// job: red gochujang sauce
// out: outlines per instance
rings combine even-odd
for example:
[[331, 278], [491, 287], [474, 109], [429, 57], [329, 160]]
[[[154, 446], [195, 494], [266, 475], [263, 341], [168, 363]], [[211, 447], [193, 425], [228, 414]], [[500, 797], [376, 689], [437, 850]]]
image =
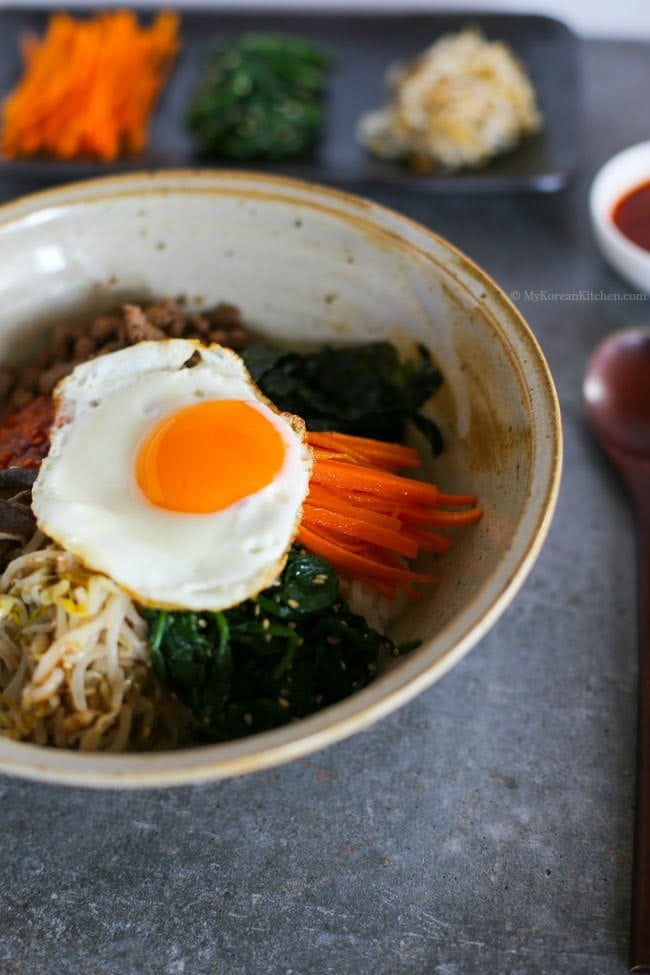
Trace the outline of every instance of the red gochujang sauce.
[[620, 231], [630, 240], [644, 249], [650, 251], [650, 180], [631, 190], [616, 203], [612, 212], [613, 221]]
[[38, 468], [49, 447], [49, 434], [54, 414], [54, 404], [51, 396], [40, 396], [25, 407], [13, 414], [0, 425], [0, 468], [12, 466], [30, 468]]

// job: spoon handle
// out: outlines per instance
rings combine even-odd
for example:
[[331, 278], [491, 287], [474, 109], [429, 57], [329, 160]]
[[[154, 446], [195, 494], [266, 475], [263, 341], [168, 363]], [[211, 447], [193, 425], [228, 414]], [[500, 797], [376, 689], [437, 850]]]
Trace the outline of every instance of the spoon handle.
[[634, 472], [634, 484], [629, 483], [635, 502], [637, 517], [639, 556], [639, 676], [635, 835], [634, 844], [630, 965], [632, 971], [650, 971], [650, 465], [638, 465]]

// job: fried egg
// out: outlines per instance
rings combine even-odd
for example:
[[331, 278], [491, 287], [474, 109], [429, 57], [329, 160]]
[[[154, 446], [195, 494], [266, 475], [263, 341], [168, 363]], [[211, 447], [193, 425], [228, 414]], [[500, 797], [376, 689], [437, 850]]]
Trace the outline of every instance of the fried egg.
[[107, 574], [140, 603], [168, 608], [218, 610], [234, 606], [270, 585], [279, 576], [300, 521], [302, 504], [308, 490], [311, 462], [302, 419], [277, 412], [256, 387], [239, 356], [220, 346], [205, 347], [191, 340], [173, 340], [142, 343], [83, 363], [58, 385], [50, 451], [41, 467], [33, 489], [33, 509], [40, 529], [94, 570]]

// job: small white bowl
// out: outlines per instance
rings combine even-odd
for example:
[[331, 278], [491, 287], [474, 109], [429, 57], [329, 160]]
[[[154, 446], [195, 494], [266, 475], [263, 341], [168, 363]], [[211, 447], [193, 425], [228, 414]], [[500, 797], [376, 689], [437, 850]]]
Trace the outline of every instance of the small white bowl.
[[598, 172], [591, 186], [589, 202], [592, 223], [597, 242], [603, 255], [610, 265], [628, 282], [646, 292], [650, 292], [650, 252], [634, 243], [620, 231], [613, 221], [613, 211], [617, 202], [631, 190], [650, 180], [650, 140], [632, 146], [612, 157]]

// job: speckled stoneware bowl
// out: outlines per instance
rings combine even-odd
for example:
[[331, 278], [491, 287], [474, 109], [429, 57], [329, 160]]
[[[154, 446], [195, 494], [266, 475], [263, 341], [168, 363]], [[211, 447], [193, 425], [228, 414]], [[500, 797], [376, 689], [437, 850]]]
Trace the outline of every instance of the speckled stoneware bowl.
[[239, 305], [246, 320], [268, 336], [292, 343], [353, 342], [387, 338], [404, 344], [415, 339], [431, 348], [445, 375], [445, 384], [429, 408], [443, 429], [448, 447], [427, 472], [443, 489], [477, 491], [485, 514], [479, 525], [457, 532], [457, 542], [437, 567], [443, 581], [425, 599], [409, 607], [392, 629], [398, 640], [418, 636], [424, 643], [363, 691], [306, 719], [275, 731], [224, 744], [156, 754], [82, 754], [0, 739], [0, 771], [53, 782], [102, 787], [154, 787], [196, 782], [245, 773], [307, 754], [370, 725], [443, 676], [489, 629], [517, 592], [538, 554], [553, 514], [561, 467], [561, 428], [556, 396], [546, 363], [527, 325], [497, 286], [474, 264], [445, 241], [398, 214], [348, 194], [287, 179], [241, 173], [188, 171], [135, 175], [91, 181], [49, 190], [0, 208], [0, 360], [26, 359], [53, 323], [68, 316], [86, 316], [125, 300], [183, 294], [197, 308], [225, 300]]

